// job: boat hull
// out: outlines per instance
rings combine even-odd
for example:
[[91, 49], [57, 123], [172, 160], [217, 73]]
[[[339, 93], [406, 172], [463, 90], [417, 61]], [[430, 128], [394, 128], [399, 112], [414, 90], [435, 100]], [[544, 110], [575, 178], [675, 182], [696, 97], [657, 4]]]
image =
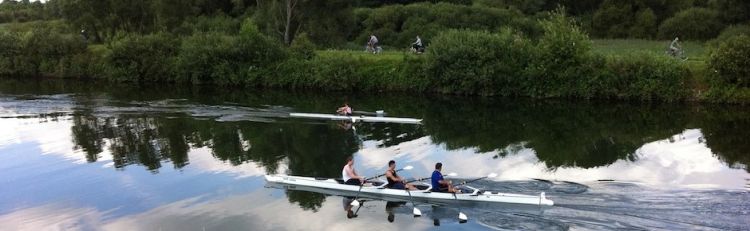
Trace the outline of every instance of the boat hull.
[[350, 121], [355, 122], [359, 121], [364, 122], [375, 122], [396, 123], [417, 124], [421, 124], [422, 119], [405, 118], [391, 117], [369, 116], [348, 116], [327, 114], [315, 113], [290, 113], [289, 115], [290, 117], [301, 118], [322, 119], [331, 120]]
[[[391, 189], [370, 185], [363, 186], [358, 195], [361, 186], [341, 184], [333, 179], [319, 179], [308, 177], [304, 177], [281, 175], [265, 175], [266, 181], [284, 188], [294, 190], [296, 189], [334, 195], [354, 197], [355, 196], [392, 201], [410, 201], [409, 193], [405, 190]], [[474, 191], [470, 193], [455, 194], [449, 193], [431, 192], [429, 188], [425, 190], [417, 190], [411, 191], [411, 196], [413, 200], [426, 203], [441, 204], [453, 203], [457, 201], [466, 202], [483, 202], [517, 204], [547, 206], [555, 205], [553, 201], [546, 198], [543, 193], [537, 196], [517, 194], [488, 192], [469, 187]]]

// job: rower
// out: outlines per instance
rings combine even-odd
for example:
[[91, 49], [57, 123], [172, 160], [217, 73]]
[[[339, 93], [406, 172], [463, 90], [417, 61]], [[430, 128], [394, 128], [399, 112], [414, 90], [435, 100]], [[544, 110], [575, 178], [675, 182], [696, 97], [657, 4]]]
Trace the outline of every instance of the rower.
[[460, 190], [456, 190], [452, 185], [452, 181], [444, 179], [442, 174], [441, 171], [442, 167], [442, 163], [438, 162], [437, 164], [436, 162], [434, 173], [433, 171], [431, 179], [432, 185], [432, 189], [430, 189], [434, 192], [441, 192], [460, 193]]
[[336, 113], [340, 115], [349, 116], [353, 115], [352, 114], [352, 108], [347, 104], [349, 103], [345, 103], [344, 106], [341, 107], [337, 109]]
[[396, 163], [393, 159], [388, 162], [388, 169], [385, 174], [388, 183], [385, 187], [392, 189], [399, 189], [416, 190], [417, 188], [411, 184], [407, 183], [405, 183], [405, 179], [402, 178], [398, 176], [395, 169], [396, 165]]
[[364, 183], [365, 179], [363, 176], [358, 176], [353, 166], [353, 156], [348, 156], [347, 159], [346, 163], [342, 170], [342, 178], [344, 182], [344, 184], [353, 185], [360, 185]]

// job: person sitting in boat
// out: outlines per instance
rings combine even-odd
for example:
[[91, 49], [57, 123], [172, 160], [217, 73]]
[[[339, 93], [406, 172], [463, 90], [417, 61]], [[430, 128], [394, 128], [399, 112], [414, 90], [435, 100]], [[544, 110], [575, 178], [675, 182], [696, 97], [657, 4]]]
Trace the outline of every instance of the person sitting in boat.
[[340, 115], [351, 116], [352, 114], [352, 110], [348, 103], [345, 103], [344, 106], [341, 107], [337, 109], [336, 113]]
[[453, 182], [449, 180], [445, 180], [441, 172], [442, 167], [442, 163], [438, 162], [435, 166], [435, 169], [432, 174], [431, 178], [432, 188], [431, 190], [434, 192], [443, 192], [456, 193], [460, 193], [460, 191], [453, 187], [452, 183]]
[[352, 185], [359, 185], [364, 184], [365, 180], [364, 176], [359, 176], [356, 172], [353, 166], [354, 161], [352, 156], [348, 156], [350, 157], [347, 157], [346, 165], [343, 167], [342, 172], [342, 178], [345, 183], [345, 184]]
[[385, 174], [388, 184], [385, 186], [388, 188], [395, 189], [399, 189], [416, 190], [416, 187], [411, 184], [407, 183], [405, 183], [405, 179], [402, 178], [398, 176], [395, 169], [396, 167], [396, 163], [393, 159], [388, 162], [388, 169]]

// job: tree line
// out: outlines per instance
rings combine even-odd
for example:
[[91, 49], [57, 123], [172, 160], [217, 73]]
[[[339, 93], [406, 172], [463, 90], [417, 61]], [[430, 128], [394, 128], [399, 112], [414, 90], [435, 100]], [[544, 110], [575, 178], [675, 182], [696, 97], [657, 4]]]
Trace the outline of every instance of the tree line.
[[[65, 19], [75, 31], [86, 30], [97, 43], [115, 38], [119, 33], [129, 33], [184, 32], [185, 24], [190, 24], [200, 17], [227, 17], [239, 22], [248, 17], [253, 18], [265, 34], [289, 45], [297, 34], [304, 32], [317, 44], [332, 47], [340, 46], [347, 41], [361, 41], [364, 36], [379, 32], [388, 40], [403, 43], [406, 36], [399, 33], [425, 33], [434, 35], [433, 31], [446, 27], [455, 28], [444, 20], [471, 20], [463, 23], [472, 28], [493, 29], [497, 20], [485, 20], [487, 16], [506, 18], [537, 18], [544, 13], [563, 7], [567, 14], [577, 19], [585, 31], [595, 38], [625, 38], [670, 39], [678, 35], [689, 40], [707, 40], [715, 37], [729, 25], [747, 24], [750, 19], [750, 2], [741, 0], [643, 0], [627, 1], [605, 0], [389, 0], [385, 1], [367, 0], [150, 0], [119, 1], [115, 0], [51, 0], [44, 2], [24, 0], [7, 0], [0, 3], [0, 23], [60, 19]], [[475, 19], [465, 15], [469, 13], [483, 15]], [[415, 31], [414, 27], [423, 28], [426, 32]], [[502, 18], [501, 23], [510, 23]]]
[[[45, 3], [8, 1], [1, 3], [0, 13], [30, 12], [26, 22], [0, 24], [0, 75], [17, 76], [92, 77], [124, 82], [184, 82], [188, 83], [291, 88], [318, 88], [332, 90], [376, 90], [535, 97], [613, 98], [665, 101], [706, 100], [725, 102], [750, 102], [750, 66], [744, 64], [750, 56], [750, 26], [742, 24], [722, 28], [732, 22], [744, 22], [748, 16], [731, 12], [740, 12], [747, 3], [728, 1], [629, 1], [631, 12], [651, 9], [656, 18], [647, 31], [634, 24], [590, 29], [602, 21], [598, 18], [613, 15], [596, 11], [629, 9], [618, 1], [400, 1], [385, 2], [336, 0], [190, 0], [138, 0], [125, 3], [113, 0], [50, 0]], [[722, 29], [707, 65], [696, 68], [655, 54], [635, 54], [622, 57], [603, 57], [592, 52], [590, 36], [650, 34], [659, 22], [656, 30], [668, 37], [679, 34], [682, 39], [711, 39]], [[360, 49], [370, 34], [378, 35], [383, 45], [393, 50], [406, 48], [417, 34], [430, 47], [423, 57], [404, 56], [400, 60], [356, 57], [349, 55], [317, 58], [316, 51], [322, 48], [349, 48]], [[635, 23], [639, 20], [610, 20], [614, 23]], [[596, 19], [588, 27], [585, 19], [587, 14]], [[716, 17], [717, 23], [697, 17]], [[546, 12], [552, 6], [559, 7], [553, 12]], [[686, 21], [675, 17], [691, 18]]]

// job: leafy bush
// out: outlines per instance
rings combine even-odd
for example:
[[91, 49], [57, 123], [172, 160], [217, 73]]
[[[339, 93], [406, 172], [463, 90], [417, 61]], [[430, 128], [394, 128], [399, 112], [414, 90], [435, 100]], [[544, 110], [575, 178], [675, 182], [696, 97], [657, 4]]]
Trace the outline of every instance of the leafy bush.
[[239, 47], [242, 57], [249, 57], [245, 59], [250, 64], [260, 67], [280, 61], [287, 57], [282, 44], [262, 34], [251, 20], [246, 20], [243, 24], [240, 31], [239, 42], [240, 42]]
[[22, 49], [16, 65], [17, 74], [37, 76], [40, 75], [48, 75], [64, 77], [70, 64], [69, 60], [71, 57], [86, 51], [86, 45], [84, 41], [77, 36], [66, 34], [61, 34], [54, 31], [48, 26], [42, 24], [36, 26], [28, 33], [23, 38]]
[[21, 52], [23, 48], [21, 38], [17, 34], [13, 33], [0, 32], [0, 75], [8, 75], [16, 73], [17, 69], [17, 58], [22, 54]]
[[179, 54], [176, 60], [176, 67], [178, 71], [177, 80], [189, 82], [196, 84], [210, 83], [225, 84], [239, 84], [244, 73], [241, 69], [243, 57], [239, 56], [237, 37], [230, 36], [214, 33], [198, 33], [184, 39], [180, 48]]
[[204, 16], [189, 18], [184, 21], [180, 27], [173, 29], [176, 33], [184, 35], [190, 35], [194, 33], [208, 33], [212, 32], [232, 35], [236, 35], [240, 29], [240, 25], [239, 21], [225, 15], [220, 15], [216, 16], [212, 16], [210, 17]]
[[721, 43], [726, 41], [730, 38], [737, 36], [742, 35], [750, 36], [750, 25], [745, 24], [743, 25], [733, 25], [726, 28], [714, 39], [711, 40], [708, 44], [709, 47], [717, 48]]
[[704, 41], [716, 37], [723, 28], [718, 12], [704, 8], [694, 7], [681, 11], [672, 17], [663, 21], [659, 28], [658, 38], [663, 39], [671, 39], [678, 36], [684, 40], [700, 40]]
[[750, 87], [750, 36], [740, 35], [727, 39], [725, 42], [721, 43], [717, 49], [711, 52], [709, 63], [710, 69], [715, 70], [722, 81], [729, 84], [742, 87]]
[[538, 97], [585, 96], [592, 94], [586, 87], [591, 81], [593, 74], [590, 63], [592, 62], [592, 45], [587, 35], [574, 22], [558, 10], [540, 23], [544, 32], [537, 45], [535, 56], [528, 71], [528, 85], [526, 91], [529, 95]]
[[296, 57], [304, 59], [311, 59], [315, 57], [315, 46], [310, 40], [306, 33], [301, 33], [296, 36], [291, 45], [290, 48], [291, 51]]
[[106, 58], [106, 63], [110, 71], [109, 76], [117, 81], [172, 81], [174, 74], [174, 57], [176, 56], [179, 46], [179, 40], [175, 39], [173, 35], [163, 33], [143, 36], [137, 35], [130, 35], [113, 43], [110, 47], [111, 51]]
[[658, 100], [673, 101], [682, 99], [687, 96], [686, 80], [689, 71], [682, 63], [668, 57], [655, 55], [651, 53], [642, 52], [619, 57], [611, 57], [607, 62], [606, 67], [609, 74], [606, 78], [602, 79], [607, 94], [619, 98], [623, 98], [645, 100]]
[[248, 83], [253, 84], [263, 82], [262, 78], [267, 78], [271, 76], [270, 72], [282, 61], [286, 58], [287, 54], [280, 43], [260, 33], [252, 21], [248, 20], [243, 23], [239, 36], [231, 36], [215, 33], [201, 33], [185, 38], [181, 47], [177, 61], [177, 67], [179, 71], [178, 80], [196, 83], [210, 83], [236, 85]]
[[435, 78], [433, 82], [435, 90], [448, 93], [478, 94], [487, 95], [522, 95], [521, 88], [523, 80], [521, 76], [531, 59], [531, 45], [529, 40], [509, 29], [505, 29], [500, 33], [492, 33], [476, 31], [452, 30], [439, 34], [434, 40], [428, 54], [428, 73]]

